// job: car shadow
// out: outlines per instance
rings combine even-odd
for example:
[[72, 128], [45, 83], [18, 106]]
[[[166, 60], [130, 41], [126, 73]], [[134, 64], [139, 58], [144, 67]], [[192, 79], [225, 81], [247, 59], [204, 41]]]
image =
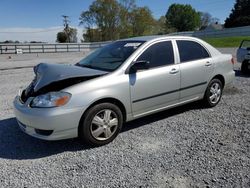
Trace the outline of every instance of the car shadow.
[[145, 125], [162, 120], [170, 117], [173, 116], [186, 112], [190, 110], [201, 109], [205, 109], [205, 106], [199, 101], [195, 101], [197, 102], [194, 102], [177, 107], [166, 110], [150, 115], [134, 120], [125, 124], [125, 126], [123, 126], [122, 132], [123, 132], [138, 128]]
[[[75, 151], [93, 149], [88, 146], [82, 144], [76, 139], [72, 139], [57, 141], [46, 141], [34, 138], [22, 132], [19, 128], [15, 118], [10, 118], [8, 119], [0, 120], [0, 158], [9, 159], [21, 160], [30, 159], [34, 159], [46, 157], [68, 151]], [[197, 109], [201, 109], [202, 107], [199, 102], [193, 102], [195, 103], [185, 105], [180, 107], [178, 107], [141, 118], [127, 123], [123, 127], [122, 132], [125, 132], [143, 126], [147, 124], [167, 118], [190, 110]]]
[[67, 151], [77, 151], [79, 150], [90, 149], [86, 146], [81, 145], [76, 139], [71, 139], [59, 141], [45, 141], [38, 139], [32, 137], [22, 132], [19, 128], [17, 122], [15, 118], [10, 118], [8, 119], [0, 120], [0, 158], [11, 159], [21, 160], [26, 159], [32, 159], [41, 158], [49, 156]]
[[249, 78], [250, 76], [250, 71], [247, 73], [243, 73], [239, 70], [235, 70], [235, 75], [236, 77]]

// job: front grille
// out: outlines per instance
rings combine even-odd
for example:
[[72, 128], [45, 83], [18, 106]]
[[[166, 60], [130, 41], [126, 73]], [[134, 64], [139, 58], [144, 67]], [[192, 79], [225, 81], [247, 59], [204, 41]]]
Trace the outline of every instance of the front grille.
[[53, 132], [53, 130], [47, 130], [35, 129], [35, 132], [40, 135], [44, 136], [48, 136], [52, 134]]

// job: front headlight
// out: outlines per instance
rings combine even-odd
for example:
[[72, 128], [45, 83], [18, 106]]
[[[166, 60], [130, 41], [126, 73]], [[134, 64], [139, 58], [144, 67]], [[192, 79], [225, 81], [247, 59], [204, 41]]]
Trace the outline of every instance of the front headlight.
[[49, 93], [42, 95], [40, 95], [34, 98], [31, 103], [30, 106], [33, 107], [47, 108], [50, 107], [57, 107], [65, 105], [70, 99], [72, 95], [66, 92], [49, 92]]

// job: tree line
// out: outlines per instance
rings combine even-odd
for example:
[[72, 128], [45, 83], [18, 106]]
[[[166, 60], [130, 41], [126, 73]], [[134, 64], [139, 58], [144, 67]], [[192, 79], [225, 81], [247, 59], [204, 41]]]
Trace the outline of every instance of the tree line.
[[[86, 30], [83, 34], [84, 41], [89, 42], [106, 41], [145, 35], [157, 35], [177, 32], [199, 30], [205, 29], [210, 24], [219, 22], [219, 19], [212, 17], [212, 15], [206, 12], [200, 12], [195, 10], [191, 5], [177, 4], [175, 3], [171, 5], [166, 12], [166, 14], [158, 19], [154, 18], [150, 9], [146, 6], [142, 7], [137, 7], [135, 0], [96, 0], [90, 5], [88, 10], [82, 12], [79, 19], [80, 21], [79, 25], [84, 26]], [[231, 14], [229, 16], [225, 21], [225, 27], [232, 27], [250, 25], [250, 0], [237, 0]], [[66, 25], [63, 32], [58, 33], [57, 38], [57, 42], [73, 42], [76, 36], [76, 30]]]
[[136, 36], [149, 35], [155, 35], [164, 34], [176, 31], [180, 31], [195, 30], [200, 28], [201, 24], [201, 13], [196, 11], [191, 5], [173, 4], [170, 6], [165, 16], [161, 16], [159, 19], [155, 19], [152, 14], [151, 10], [147, 6], [142, 7], [138, 7], [135, 2], [135, 0], [95, 0], [89, 7], [88, 11], [83, 11], [80, 16], [80, 25], [82, 25], [86, 28], [86, 32], [83, 35], [84, 40], [92, 42], [97, 41], [101, 41], [114, 40], [122, 38], [127, 38]]

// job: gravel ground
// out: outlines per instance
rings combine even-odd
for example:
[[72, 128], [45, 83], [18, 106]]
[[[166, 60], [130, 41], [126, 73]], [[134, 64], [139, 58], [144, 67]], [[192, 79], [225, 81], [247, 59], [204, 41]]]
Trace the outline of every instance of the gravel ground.
[[[45, 57], [27, 56], [19, 61], [20, 57], [13, 57], [9, 61], [8, 57], [0, 57], [0, 140], [0, 187], [250, 187], [250, 82], [250, 76], [240, 74], [236, 66], [236, 78], [233, 85], [225, 90], [221, 101], [216, 107], [209, 109], [204, 108], [198, 103], [194, 103], [162, 112], [125, 124], [122, 133], [111, 143], [105, 146], [97, 148], [89, 148], [78, 143], [76, 139], [50, 142], [39, 140], [26, 135], [20, 131], [14, 118], [12, 101], [19, 87], [25, 87], [31, 80], [33, 76], [31, 67], [43, 58], [52, 62], [63, 63], [70, 61], [77, 62], [83, 54], [65, 54], [51, 57]], [[235, 49], [219, 49], [224, 52], [235, 52]], [[16, 68], [20, 65], [27, 68]]]

